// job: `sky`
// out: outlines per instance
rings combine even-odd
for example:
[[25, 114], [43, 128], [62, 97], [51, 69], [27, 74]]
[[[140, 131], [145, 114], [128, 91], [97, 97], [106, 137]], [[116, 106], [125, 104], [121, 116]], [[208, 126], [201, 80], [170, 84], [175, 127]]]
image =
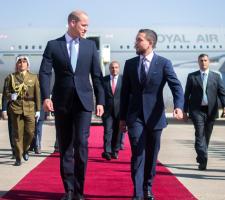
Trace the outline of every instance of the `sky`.
[[221, 27], [225, 27], [225, 0], [158, 0], [101, 0], [40, 0], [36, 1], [32, 0], [0, 0], [0, 29], [8, 29], [32, 27], [42, 27], [55, 28], [64, 27], [67, 22], [67, 16], [71, 11], [79, 9], [86, 11], [88, 13], [90, 21], [89, 29], [93, 28], [114, 27], [125, 27], [152, 28], [152, 26], [194, 26], [213, 27], [217, 26]]

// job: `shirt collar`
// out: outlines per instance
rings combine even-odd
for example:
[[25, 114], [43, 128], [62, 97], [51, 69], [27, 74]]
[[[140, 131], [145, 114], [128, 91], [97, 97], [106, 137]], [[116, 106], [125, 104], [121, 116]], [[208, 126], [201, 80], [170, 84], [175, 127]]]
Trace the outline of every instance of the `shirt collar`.
[[65, 35], [66, 42], [69, 43], [73, 40], [78, 41], [79, 41], [79, 38], [75, 38], [75, 39], [71, 37], [67, 32]]
[[154, 54], [153, 50], [151, 53], [146, 56], [140, 55], [140, 59], [142, 60], [145, 56], [145, 59], [149, 62], [151, 62], [154, 55]]
[[120, 75], [112, 76], [110, 73], [110, 80], [112, 80], [112, 78], [117, 79], [118, 79], [118, 76]]
[[204, 72], [207, 76], [209, 72], [209, 69], [208, 69], [204, 71], [203, 71], [200, 69], [201, 76]]

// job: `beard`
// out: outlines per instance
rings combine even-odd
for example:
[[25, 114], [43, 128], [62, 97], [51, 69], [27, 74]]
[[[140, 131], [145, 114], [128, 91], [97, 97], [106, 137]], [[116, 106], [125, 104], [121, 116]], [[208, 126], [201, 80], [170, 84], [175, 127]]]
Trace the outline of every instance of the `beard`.
[[137, 55], [141, 55], [145, 53], [145, 50], [136, 48], [136, 53]]

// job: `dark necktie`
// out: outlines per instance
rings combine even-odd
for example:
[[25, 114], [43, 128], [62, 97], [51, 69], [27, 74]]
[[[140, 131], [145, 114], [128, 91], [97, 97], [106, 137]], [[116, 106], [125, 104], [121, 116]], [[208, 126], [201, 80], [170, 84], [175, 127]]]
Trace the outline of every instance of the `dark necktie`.
[[146, 63], [146, 59], [144, 57], [142, 60], [140, 72], [140, 81], [142, 85], [144, 85], [146, 81], [146, 77], [147, 79], [146, 74], [145, 67]]

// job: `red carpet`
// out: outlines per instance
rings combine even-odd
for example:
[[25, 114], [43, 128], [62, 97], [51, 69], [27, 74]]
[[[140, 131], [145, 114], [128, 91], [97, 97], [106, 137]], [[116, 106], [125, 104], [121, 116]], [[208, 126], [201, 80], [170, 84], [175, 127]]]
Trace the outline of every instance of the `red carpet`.
[[[85, 195], [86, 199], [95, 200], [108, 200], [131, 199], [133, 190], [130, 175], [130, 150], [128, 140], [126, 136], [126, 143], [125, 150], [121, 151], [120, 150], [119, 159], [117, 160], [106, 161], [101, 158], [103, 138], [102, 139], [103, 127], [91, 127], [91, 135], [89, 139], [89, 159], [85, 187]], [[47, 158], [28, 174], [1, 199], [28, 200], [43, 199], [56, 200], [61, 198], [64, 192], [59, 173], [59, 160], [57, 154], [53, 154]], [[157, 200], [172, 199], [183, 200], [196, 199], [168, 170], [162, 165], [158, 163], [157, 170], [157, 174], [154, 185], [153, 191]]]

